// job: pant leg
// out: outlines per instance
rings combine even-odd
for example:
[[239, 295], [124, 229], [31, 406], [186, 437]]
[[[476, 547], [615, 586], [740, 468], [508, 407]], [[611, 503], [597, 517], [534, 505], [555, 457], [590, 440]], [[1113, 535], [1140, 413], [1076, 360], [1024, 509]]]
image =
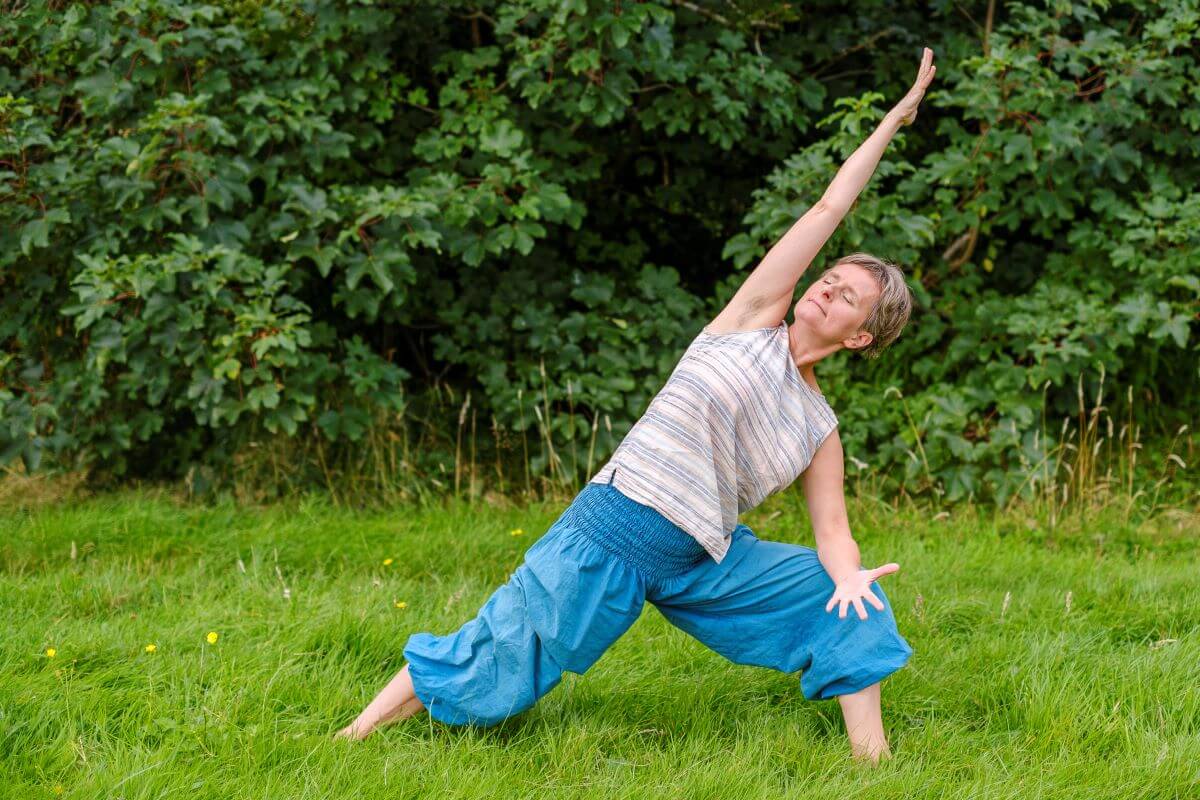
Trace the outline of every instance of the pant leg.
[[866, 688], [905, 666], [913, 651], [897, 629], [890, 602], [877, 581], [870, 587], [886, 608], [881, 612], [867, 605], [868, 620], [860, 620], [852, 609], [844, 619], [824, 608], [836, 587], [811, 547], [759, 540], [747, 526], [739, 525], [732, 534], [731, 546], [721, 563], [707, 560], [683, 576], [651, 588], [648, 598], [671, 623], [736, 663], [767, 667], [790, 673], [802, 669], [801, 688], [806, 699], [826, 699]]
[[569, 515], [565, 514], [534, 544], [508, 582], [493, 593], [476, 616], [457, 631], [442, 637], [423, 632], [412, 635], [404, 649], [416, 694], [435, 719], [450, 724], [492, 725], [527, 709], [559, 683], [565, 670], [582, 674], [637, 620], [644, 604], [646, 585], [639, 573], [583, 535]]

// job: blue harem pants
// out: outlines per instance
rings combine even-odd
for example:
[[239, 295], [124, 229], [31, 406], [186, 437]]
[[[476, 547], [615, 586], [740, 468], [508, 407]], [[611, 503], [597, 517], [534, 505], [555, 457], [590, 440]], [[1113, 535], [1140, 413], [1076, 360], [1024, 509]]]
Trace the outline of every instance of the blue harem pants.
[[647, 600], [674, 624], [732, 662], [802, 673], [799, 684], [806, 699], [826, 699], [864, 689], [903, 667], [913, 651], [898, 631], [890, 604], [878, 582], [871, 587], [886, 607], [882, 613], [866, 605], [868, 620], [859, 619], [852, 606], [844, 619], [824, 608], [835, 587], [812, 547], [760, 540], [745, 524], [735, 527], [726, 557], [717, 564], [695, 540], [656, 511], [625, 496], [609, 483], [588, 483], [542, 538], [533, 544], [513, 576], [486, 601], [476, 617], [449, 635], [413, 634], [404, 648], [415, 692], [433, 718], [448, 724], [492, 725], [527, 709], [559, 683], [565, 670], [582, 674], [638, 619]]

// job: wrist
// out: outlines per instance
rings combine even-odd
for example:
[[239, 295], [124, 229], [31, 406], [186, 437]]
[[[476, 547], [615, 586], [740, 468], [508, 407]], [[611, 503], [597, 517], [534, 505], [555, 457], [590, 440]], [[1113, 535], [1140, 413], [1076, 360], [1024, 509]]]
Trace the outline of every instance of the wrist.
[[839, 585], [845, 581], [855, 576], [862, 571], [862, 567], [853, 567], [836, 575], [831, 576], [834, 581], [835, 585]]
[[895, 135], [903, 125], [902, 120], [902, 116], [894, 107], [885, 114], [885, 115], [879, 126], [888, 133], [889, 137]]

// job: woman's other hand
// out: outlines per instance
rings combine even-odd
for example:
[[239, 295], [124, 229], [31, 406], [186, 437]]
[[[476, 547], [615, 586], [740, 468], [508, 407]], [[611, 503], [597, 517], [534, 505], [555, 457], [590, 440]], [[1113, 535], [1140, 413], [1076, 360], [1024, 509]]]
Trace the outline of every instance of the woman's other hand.
[[867, 619], [867, 613], [863, 604], [864, 599], [879, 611], [884, 611], [885, 607], [881, 600], [871, 591], [870, 584], [880, 577], [899, 571], [898, 563], [889, 563], [874, 569], [864, 569], [851, 576], [844, 578], [836, 584], [836, 589], [824, 609], [829, 613], [835, 605], [840, 605], [838, 618], [846, 618], [848, 605], [852, 603], [855, 607], [859, 618], [863, 620]]
[[923, 51], [922, 58], [914, 84], [903, 98], [896, 105], [891, 112], [901, 126], [910, 125], [916, 118], [919, 105], [936, 72], [936, 67], [932, 64], [933, 58], [933, 51], [926, 47]]

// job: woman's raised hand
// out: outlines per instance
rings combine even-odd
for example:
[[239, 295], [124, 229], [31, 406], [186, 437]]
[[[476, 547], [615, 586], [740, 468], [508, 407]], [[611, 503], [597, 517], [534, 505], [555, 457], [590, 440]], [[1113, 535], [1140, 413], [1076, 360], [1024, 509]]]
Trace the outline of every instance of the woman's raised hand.
[[910, 125], [916, 118], [919, 105], [936, 72], [936, 67], [932, 64], [933, 58], [933, 51], [927, 47], [923, 51], [922, 58], [914, 84], [903, 98], [896, 105], [891, 112], [897, 119], [901, 126]]

